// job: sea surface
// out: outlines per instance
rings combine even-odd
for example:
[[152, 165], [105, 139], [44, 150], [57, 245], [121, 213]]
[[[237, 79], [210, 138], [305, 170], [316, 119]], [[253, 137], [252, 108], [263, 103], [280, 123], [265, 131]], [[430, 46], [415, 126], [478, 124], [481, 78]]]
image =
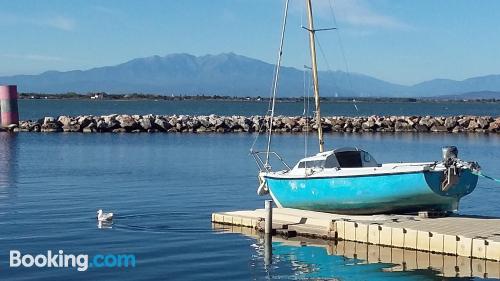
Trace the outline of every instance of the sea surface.
[[[153, 100], [131, 101], [96, 100], [19, 100], [19, 106], [20, 118], [24, 120], [37, 120], [46, 116], [56, 117], [62, 115], [95, 115], [124, 114], [162, 114], [207, 115], [211, 114], [226, 115], [242, 115], [246, 116], [257, 115], [265, 115], [268, 108], [268, 102], [242, 101], [195, 101], [191, 100], [177, 101]], [[344, 102], [340, 103], [324, 102], [321, 109], [323, 116], [360, 116], [383, 115], [431, 115], [438, 116], [475, 115], [500, 116], [500, 103], [486, 103], [442, 102], [438, 103], [426, 102], [413, 103], [407, 102]], [[303, 102], [279, 102], [276, 106], [276, 113], [280, 115], [295, 116], [304, 114], [304, 108], [308, 108], [309, 116], [313, 111], [313, 103], [305, 107]]]
[[[16, 134], [0, 133], [0, 280], [289, 280], [443, 280], [439, 273], [431, 270], [417, 271], [387, 272], [392, 264], [367, 264], [361, 261], [331, 254], [321, 247], [273, 242], [272, 264], [266, 266], [261, 241], [247, 235], [223, 233], [214, 229], [210, 221], [212, 212], [263, 207], [266, 197], [256, 196], [257, 168], [248, 153], [255, 138], [254, 134], [136, 134], [22, 133]], [[499, 178], [500, 135], [470, 134], [330, 134], [326, 135], [327, 148], [356, 145], [370, 151], [379, 162], [396, 161], [431, 161], [440, 159], [442, 145], [457, 145], [461, 159], [478, 161], [486, 174]], [[32, 255], [61, 250], [65, 253], [96, 255], [105, 254], [135, 254], [137, 263], [134, 268], [92, 268], [80, 273], [74, 268], [8, 268], [9, 251], [14, 249]], [[499, 184], [481, 178], [476, 190], [461, 202], [460, 212], [466, 214], [500, 216], [498, 200]], [[276, 135], [273, 145], [292, 164], [303, 156], [306, 137], [302, 135]], [[96, 209], [115, 212], [116, 217], [111, 228], [99, 228], [95, 219]], [[311, 153], [317, 150], [314, 136], [308, 136], [308, 149]], [[265, 139], [261, 136], [256, 143], [257, 148], [263, 148]]]

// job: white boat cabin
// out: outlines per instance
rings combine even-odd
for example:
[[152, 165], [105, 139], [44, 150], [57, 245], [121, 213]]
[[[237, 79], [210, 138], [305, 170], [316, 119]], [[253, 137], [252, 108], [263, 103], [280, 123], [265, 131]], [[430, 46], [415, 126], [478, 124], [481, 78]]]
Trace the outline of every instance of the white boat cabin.
[[261, 176], [266, 176], [278, 178], [295, 178], [300, 179], [306, 177], [339, 177], [352, 176], [375, 175], [386, 174], [409, 173], [429, 171], [431, 170], [440, 171], [447, 169], [442, 163], [434, 162], [388, 163], [380, 164], [367, 152], [361, 149], [354, 147], [345, 147], [334, 150], [319, 153], [314, 156], [303, 158], [291, 169], [277, 171], [261, 172]]
[[320, 153], [314, 156], [301, 159], [293, 169], [329, 169], [352, 168], [375, 167], [380, 167], [381, 165], [367, 152], [358, 148], [352, 147], [346, 147]]

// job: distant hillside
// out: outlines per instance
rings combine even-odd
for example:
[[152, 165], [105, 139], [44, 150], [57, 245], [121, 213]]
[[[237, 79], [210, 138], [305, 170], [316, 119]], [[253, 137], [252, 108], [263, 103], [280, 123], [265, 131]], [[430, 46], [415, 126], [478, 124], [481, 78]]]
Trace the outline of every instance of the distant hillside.
[[[55, 71], [48, 71], [38, 75], [19, 75], [0, 78], [0, 84], [18, 84], [20, 92], [58, 93], [73, 92], [81, 93], [101, 91], [112, 93], [148, 93], [168, 95], [195, 95], [199, 94], [237, 96], [269, 96], [274, 65], [261, 61], [232, 53], [225, 53], [217, 55], [207, 55], [198, 57], [187, 54], [175, 54], [134, 59], [118, 65], [63, 72]], [[320, 87], [322, 96], [357, 97], [412, 97], [446, 95], [455, 95], [467, 92], [492, 91], [500, 91], [500, 75], [493, 75], [468, 79], [463, 81], [445, 80], [432, 80], [412, 86], [405, 86], [391, 83], [365, 75], [353, 73], [349, 75], [341, 71], [334, 72], [320, 72]], [[279, 93], [280, 97], [298, 97], [303, 95], [303, 71], [295, 68], [282, 67]]]
[[466, 93], [483, 92], [500, 92], [500, 75], [489, 75], [485, 76], [471, 78], [460, 81], [445, 79], [436, 79], [424, 82], [411, 86], [408, 92], [410, 95], [427, 96], [454, 95], [458, 95]]

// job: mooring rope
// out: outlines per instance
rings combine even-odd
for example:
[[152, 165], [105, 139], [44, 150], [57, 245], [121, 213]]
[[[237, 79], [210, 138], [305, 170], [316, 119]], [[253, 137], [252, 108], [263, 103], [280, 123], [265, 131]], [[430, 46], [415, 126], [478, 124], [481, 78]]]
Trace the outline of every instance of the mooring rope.
[[495, 178], [484, 174], [479, 171], [472, 171], [472, 173], [476, 175], [487, 179], [492, 180], [496, 182], [499, 182], [500, 184], [500, 179]]

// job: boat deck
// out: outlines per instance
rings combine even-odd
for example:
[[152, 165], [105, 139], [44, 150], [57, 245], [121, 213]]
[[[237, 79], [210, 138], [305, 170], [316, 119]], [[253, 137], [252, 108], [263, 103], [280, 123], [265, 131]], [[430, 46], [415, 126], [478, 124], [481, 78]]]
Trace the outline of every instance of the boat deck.
[[[500, 218], [492, 217], [466, 216], [455, 216], [436, 218], [422, 218], [417, 216], [401, 215], [383, 215], [361, 216], [343, 215], [301, 210], [286, 208], [273, 208], [273, 228], [277, 233], [288, 237], [295, 236], [300, 236], [330, 240], [352, 241], [361, 243], [422, 251], [447, 255], [494, 261], [500, 261]], [[226, 225], [239, 226], [262, 230], [264, 226], [265, 209], [260, 209], [245, 211], [220, 212], [212, 214], [212, 222]]]

